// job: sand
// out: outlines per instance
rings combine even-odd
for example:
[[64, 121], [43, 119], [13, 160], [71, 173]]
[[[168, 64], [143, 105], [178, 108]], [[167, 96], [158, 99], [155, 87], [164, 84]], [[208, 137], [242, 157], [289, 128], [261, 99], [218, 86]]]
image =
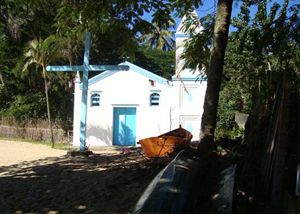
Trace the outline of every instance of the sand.
[[78, 157], [72, 158], [65, 155], [66, 151], [54, 149], [44, 145], [35, 144], [23, 142], [5, 141], [0, 141], [0, 213], [100, 213], [126, 213], [130, 211], [137, 201], [144, 190], [160, 169], [141, 155], [140, 150], [134, 150], [132, 154], [120, 154], [116, 151], [100, 152], [95, 151], [94, 155], [89, 157]]
[[14, 164], [18, 164], [24, 161], [30, 161], [48, 157], [58, 157], [66, 154], [66, 151], [57, 149], [52, 149], [51, 147], [44, 145], [24, 142], [10, 141], [4, 140], [0, 140], [0, 155], [0, 166], [8, 166]]

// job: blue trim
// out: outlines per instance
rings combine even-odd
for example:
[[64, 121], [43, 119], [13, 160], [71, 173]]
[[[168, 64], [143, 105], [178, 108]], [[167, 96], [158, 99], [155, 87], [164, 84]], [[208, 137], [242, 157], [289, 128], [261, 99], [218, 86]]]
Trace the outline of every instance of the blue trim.
[[126, 65], [130, 67], [130, 69], [138, 73], [147, 77], [152, 80], [154, 80], [159, 83], [160, 83], [168, 87], [172, 87], [173, 86], [172, 82], [149, 71], [142, 68], [131, 63], [126, 61], [126, 62], [119, 64], [122, 65]]
[[187, 38], [191, 37], [191, 34], [185, 34], [179, 33], [175, 33], [175, 38]]
[[[81, 112], [80, 132], [80, 151], [84, 151], [86, 146], [86, 127], [87, 107], [87, 102], [88, 82], [88, 73], [89, 71], [87, 69], [83, 69], [83, 82], [82, 86], [83, 88], [82, 93]], [[86, 32], [85, 52], [84, 53], [84, 63], [83, 67], [85, 68], [87, 64], [88, 65], [89, 65], [89, 61], [90, 45], [90, 41], [91, 35], [90, 37], [90, 32]]]
[[[127, 66], [108, 65], [94, 65], [84, 64], [84, 65], [66, 66], [47, 66], [46, 69], [48, 71], [55, 71], [59, 72], [63, 71], [67, 72], [68, 71], [84, 71], [82, 70], [97, 71], [114, 70], [114, 71], [127, 70], [125, 71], [129, 70], [129, 67]], [[88, 56], [83, 56], [85, 57], [84, 59], [85, 61]]]
[[129, 70], [129, 66], [125, 66], [105, 65], [90, 65], [89, 62], [90, 51], [91, 37], [90, 32], [86, 32], [85, 48], [84, 55], [84, 60], [83, 65], [67, 66], [47, 66], [46, 69], [48, 71], [83, 71], [83, 81], [81, 85], [80, 83], [80, 89], [82, 89], [81, 107], [80, 132], [80, 150], [83, 151], [86, 149], [86, 127], [87, 107], [87, 92], [89, 84], [88, 74], [90, 69], [90, 71], [109, 70], [109, 69], [114, 71], [123, 70]]
[[109, 76], [114, 74], [115, 73], [117, 72], [115, 71], [106, 71], [94, 77], [89, 80], [89, 86]]
[[189, 93], [187, 97], [190, 103], [193, 99], [193, 97], [191, 93]]
[[112, 104], [113, 107], [135, 107], [139, 106], [139, 104]]
[[103, 92], [100, 90], [94, 90], [89, 92], [92, 94], [101, 93]]
[[91, 38], [90, 32], [86, 32], [86, 39], [85, 48], [84, 57], [84, 61], [83, 66], [85, 67], [89, 65], [90, 48]]
[[[118, 71], [106, 71], [90, 79], [89, 80], [89, 86], [103, 79], [112, 75]], [[80, 89], [82, 89], [82, 83], [80, 86]]]
[[161, 90], [157, 90], [153, 89], [155, 90], [150, 90], [150, 92], [161, 92]]
[[200, 78], [196, 77], [188, 77], [176, 78], [172, 77], [172, 81], [207, 81], [207, 78], [206, 78], [198, 77]]
[[[168, 87], [172, 87], [173, 85], [174, 84], [170, 81], [155, 74], [149, 71], [142, 68], [131, 63], [126, 61], [126, 62], [120, 64], [118, 65], [129, 67], [131, 70], [136, 72], [144, 76], [148, 77], [148, 78], [164, 85]], [[94, 77], [89, 80], [89, 86], [99, 81], [103, 80], [103, 79], [112, 75], [118, 71], [106, 71]], [[82, 85], [80, 85], [80, 89], [82, 89]]]
[[191, 123], [190, 122], [186, 128], [189, 132], [192, 132], [193, 131], [193, 127]]
[[75, 71], [81, 71], [85, 70], [85, 66], [83, 65], [79, 65], [69, 66], [65, 65], [63, 66], [47, 66], [46, 69], [48, 71], [56, 71], [60, 72], [64, 71], [62, 72]]

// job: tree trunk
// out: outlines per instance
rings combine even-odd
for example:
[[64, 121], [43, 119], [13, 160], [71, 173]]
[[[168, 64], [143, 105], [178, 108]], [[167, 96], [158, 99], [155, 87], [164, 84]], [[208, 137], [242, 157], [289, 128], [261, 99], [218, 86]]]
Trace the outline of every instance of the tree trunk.
[[51, 140], [52, 148], [54, 148], [54, 143], [53, 130], [51, 117], [50, 110], [49, 98], [48, 93], [48, 89], [46, 77], [46, 69], [44, 65], [43, 68], [43, 73], [45, 88], [46, 99], [47, 109], [48, 118], [49, 122], [50, 130]]
[[227, 44], [231, 13], [232, 9], [233, 0], [219, 0], [218, 3], [215, 24], [214, 28], [213, 43], [207, 75], [208, 79], [204, 105], [204, 112], [202, 118], [201, 128], [200, 133], [200, 144], [198, 145], [206, 146], [212, 143], [214, 139], [214, 135], [216, 126], [216, 121], [218, 105], [220, 87], [224, 61], [225, 51]]
[[5, 93], [8, 97], [9, 95], [8, 89], [3, 75], [1, 68], [0, 70], [0, 80], [4, 87]]

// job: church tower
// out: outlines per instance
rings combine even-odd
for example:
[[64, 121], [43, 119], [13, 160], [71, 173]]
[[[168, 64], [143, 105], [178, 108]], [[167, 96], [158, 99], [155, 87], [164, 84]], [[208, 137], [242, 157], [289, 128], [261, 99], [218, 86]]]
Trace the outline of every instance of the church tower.
[[[200, 71], [198, 70], [193, 70], [189, 68], [185, 68], [185, 59], [182, 58], [182, 54], [184, 53], [185, 43], [188, 41], [192, 34], [201, 32], [202, 28], [196, 11], [194, 11], [182, 18], [175, 35], [176, 43], [176, 52], [175, 73], [172, 78], [174, 95], [174, 102], [176, 105], [172, 113], [177, 116], [172, 117], [174, 125], [175, 124], [181, 125], [184, 128], [189, 131], [193, 134], [193, 140], [197, 141], [199, 138], [201, 119], [203, 112], [203, 107], [205, 94], [207, 83], [205, 79], [199, 77]], [[184, 25], [186, 21], [191, 21], [196, 24], [190, 26], [189, 30], [186, 30]]]
[[185, 26], [184, 26], [187, 19], [190, 19], [197, 22], [197, 26], [192, 26], [190, 27], [194, 28], [194, 32], [197, 33], [201, 31], [202, 29], [199, 19], [199, 18], [195, 10], [189, 14], [184, 16], [181, 21], [175, 34], [176, 48], [175, 70], [175, 73], [177, 76], [184, 70], [185, 60], [181, 58], [182, 55], [184, 51], [184, 46], [186, 42], [190, 37], [191, 35], [185, 28]]

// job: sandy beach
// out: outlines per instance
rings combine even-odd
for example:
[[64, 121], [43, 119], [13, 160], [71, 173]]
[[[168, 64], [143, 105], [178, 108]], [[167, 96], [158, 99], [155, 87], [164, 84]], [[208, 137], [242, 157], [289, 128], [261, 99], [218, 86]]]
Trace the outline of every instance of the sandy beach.
[[67, 156], [64, 150], [53, 149], [47, 146], [23, 142], [7, 141], [0, 141], [0, 163], [0, 213], [90, 213], [128, 213], [135, 204], [144, 190], [160, 169], [143, 157], [139, 150], [135, 150], [130, 154], [111, 151], [107, 152], [103, 151], [99, 152], [95, 151], [93, 156], [87, 157], [80, 157], [72, 158]]

